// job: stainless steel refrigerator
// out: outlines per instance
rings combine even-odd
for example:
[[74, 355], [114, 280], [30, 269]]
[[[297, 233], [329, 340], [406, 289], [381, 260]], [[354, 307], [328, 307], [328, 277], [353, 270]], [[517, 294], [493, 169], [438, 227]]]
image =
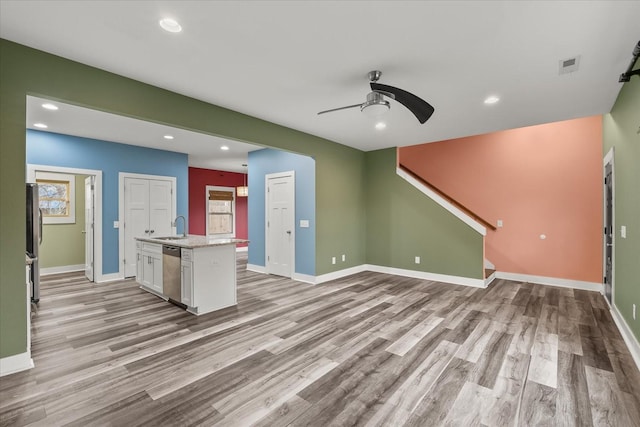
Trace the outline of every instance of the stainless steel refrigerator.
[[35, 303], [39, 303], [40, 291], [39, 250], [42, 239], [42, 213], [39, 207], [39, 193], [38, 184], [26, 183], [26, 255], [32, 259], [31, 272], [31, 300]]

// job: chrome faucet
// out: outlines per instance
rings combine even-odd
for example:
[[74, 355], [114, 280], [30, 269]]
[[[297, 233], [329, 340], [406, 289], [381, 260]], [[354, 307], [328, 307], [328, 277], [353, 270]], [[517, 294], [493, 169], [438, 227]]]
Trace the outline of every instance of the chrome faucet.
[[180, 215], [175, 218], [175, 220], [171, 223], [172, 227], [176, 227], [176, 234], [177, 232], [177, 220], [180, 218], [184, 219], [183, 220], [183, 232], [182, 237], [186, 237], [187, 233], [186, 232], [186, 220], [184, 216]]

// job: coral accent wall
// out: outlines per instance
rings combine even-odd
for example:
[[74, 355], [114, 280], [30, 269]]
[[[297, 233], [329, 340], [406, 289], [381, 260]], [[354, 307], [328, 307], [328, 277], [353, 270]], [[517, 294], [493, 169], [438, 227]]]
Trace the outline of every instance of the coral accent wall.
[[503, 221], [503, 227], [494, 231], [488, 230], [486, 238], [486, 256], [496, 267], [497, 271], [602, 283], [602, 225], [603, 217], [602, 182], [602, 116], [590, 117], [408, 147], [399, 148], [399, 162], [461, 203], [483, 218], [496, 225], [499, 218]]
[[[201, 235], [206, 235], [206, 186], [222, 186], [233, 187], [242, 186], [245, 182], [244, 174], [238, 173], [214, 170], [189, 167], [188, 173], [189, 179], [189, 221], [188, 228], [190, 234]], [[242, 239], [248, 239], [247, 202], [247, 197], [236, 197], [236, 237]], [[241, 244], [237, 246], [245, 246], [247, 245]]]

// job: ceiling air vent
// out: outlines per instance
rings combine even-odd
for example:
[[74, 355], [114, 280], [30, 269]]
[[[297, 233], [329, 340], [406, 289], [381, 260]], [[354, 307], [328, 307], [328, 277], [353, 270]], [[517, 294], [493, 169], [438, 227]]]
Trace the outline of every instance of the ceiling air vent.
[[573, 57], [559, 61], [559, 73], [560, 75], [574, 72], [578, 70], [580, 61], [580, 56]]

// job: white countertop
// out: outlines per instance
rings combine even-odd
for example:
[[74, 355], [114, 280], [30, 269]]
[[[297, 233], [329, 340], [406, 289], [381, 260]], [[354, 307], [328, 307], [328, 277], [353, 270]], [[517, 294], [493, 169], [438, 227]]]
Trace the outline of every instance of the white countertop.
[[161, 236], [152, 238], [144, 237], [136, 237], [136, 239], [140, 241], [186, 248], [194, 248], [224, 245], [234, 245], [240, 243], [247, 243], [250, 241], [243, 239], [217, 238], [199, 235], [187, 235], [187, 237], [166, 239]]

